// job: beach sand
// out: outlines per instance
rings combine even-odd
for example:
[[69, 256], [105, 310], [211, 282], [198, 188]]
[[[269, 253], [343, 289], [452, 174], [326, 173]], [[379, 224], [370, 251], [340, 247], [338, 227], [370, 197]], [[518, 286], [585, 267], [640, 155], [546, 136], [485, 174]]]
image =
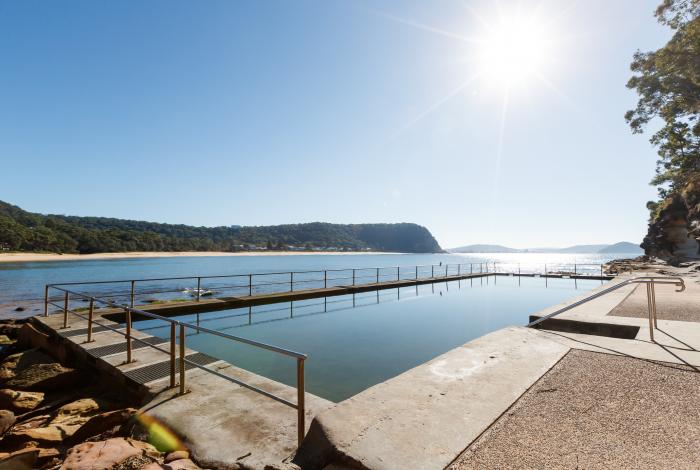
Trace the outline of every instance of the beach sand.
[[4, 253], [0, 252], [0, 263], [7, 262], [31, 262], [54, 261], [93, 260], [106, 259], [135, 258], [187, 257], [210, 257], [233, 256], [281, 256], [279, 255], [288, 256], [319, 255], [319, 254], [328, 255], [387, 254], [376, 252], [354, 252], [284, 251], [260, 251], [256, 252], [128, 252], [112, 253], [78, 254], [36, 253], [22, 253], [12, 252]]

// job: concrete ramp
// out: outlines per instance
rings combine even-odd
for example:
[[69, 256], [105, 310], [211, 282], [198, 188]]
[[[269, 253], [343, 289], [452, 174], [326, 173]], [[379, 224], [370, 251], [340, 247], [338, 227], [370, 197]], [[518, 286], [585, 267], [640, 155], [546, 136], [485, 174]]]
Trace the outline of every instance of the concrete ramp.
[[442, 469], [450, 463], [536, 381], [571, 349], [535, 331], [520, 326], [497, 331], [468, 343], [340, 403], [318, 415], [311, 424], [310, 430], [293, 462], [305, 469], [320, 469], [330, 465], [377, 470], [382, 469]]

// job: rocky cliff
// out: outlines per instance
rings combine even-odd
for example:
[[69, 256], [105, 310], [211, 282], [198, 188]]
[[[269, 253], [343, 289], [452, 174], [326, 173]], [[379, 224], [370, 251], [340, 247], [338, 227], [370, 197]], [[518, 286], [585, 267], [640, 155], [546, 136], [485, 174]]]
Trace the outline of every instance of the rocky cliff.
[[651, 207], [652, 211], [647, 235], [644, 239], [642, 246], [646, 254], [674, 261], [680, 261], [690, 259], [700, 259], [700, 172], [689, 179], [684, 188]]

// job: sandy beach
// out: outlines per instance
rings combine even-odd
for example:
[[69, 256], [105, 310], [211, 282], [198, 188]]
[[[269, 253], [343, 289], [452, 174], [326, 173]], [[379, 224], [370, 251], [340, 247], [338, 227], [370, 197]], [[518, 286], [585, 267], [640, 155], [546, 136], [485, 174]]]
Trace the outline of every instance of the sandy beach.
[[83, 260], [115, 259], [126, 258], [150, 258], [173, 257], [212, 257], [235, 256], [283, 256], [326, 255], [333, 255], [386, 254], [377, 252], [335, 252], [313, 251], [261, 251], [259, 252], [130, 252], [112, 253], [78, 254], [36, 253], [0, 253], [0, 263], [15, 262], [71, 261]]

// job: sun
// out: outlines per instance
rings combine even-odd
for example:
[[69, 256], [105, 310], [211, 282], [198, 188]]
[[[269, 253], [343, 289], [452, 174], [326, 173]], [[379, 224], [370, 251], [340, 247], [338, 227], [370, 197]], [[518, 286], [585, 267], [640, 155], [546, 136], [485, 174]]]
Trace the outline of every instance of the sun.
[[476, 67], [478, 74], [491, 83], [509, 87], [541, 77], [545, 76], [550, 65], [554, 51], [554, 33], [550, 31], [546, 22], [534, 16], [530, 17], [516, 15], [509, 17], [500, 17], [497, 23], [485, 26], [483, 32], [478, 35], [474, 44], [476, 54]]

